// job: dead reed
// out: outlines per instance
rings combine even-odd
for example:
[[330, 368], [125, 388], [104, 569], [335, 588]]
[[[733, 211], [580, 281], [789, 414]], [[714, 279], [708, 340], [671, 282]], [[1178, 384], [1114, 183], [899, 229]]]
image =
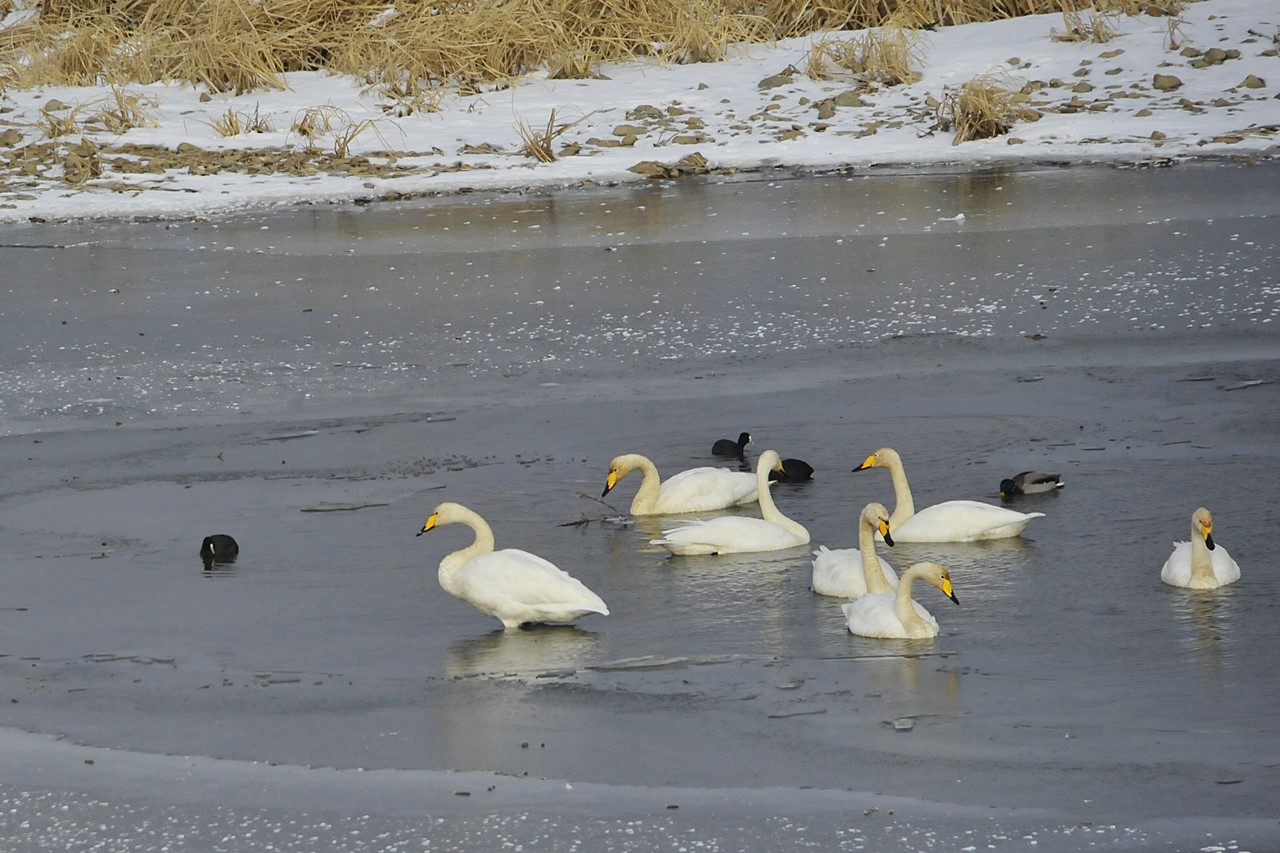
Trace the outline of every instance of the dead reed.
[[[412, 94], [396, 101], [397, 110], [432, 104], [432, 96], [421, 94], [445, 85], [464, 91], [505, 86], [528, 71], [541, 70], [554, 76], [579, 78], [598, 74], [603, 63], [649, 57], [668, 62], [704, 62], [722, 59], [730, 44], [763, 42], [809, 33], [885, 26], [905, 30], [1061, 11], [1070, 0], [842, 0], [680, 0], [457, 0], [448, 4], [358, 0], [42, 0], [38, 19], [0, 31], [0, 86], [27, 89], [42, 85], [120, 85], [175, 81], [239, 93], [282, 85], [285, 72], [325, 69]], [[1175, 8], [1180, 0], [1093, 0], [1097, 13]]]
[[958, 91], [948, 93], [939, 106], [942, 123], [954, 131], [953, 144], [1003, 135], [1018, 121], [1038, 119], [1039, 113], [1022, 105], [1024, 99], [1003, 76], [997, 73], [988, 73], [969, 80]]

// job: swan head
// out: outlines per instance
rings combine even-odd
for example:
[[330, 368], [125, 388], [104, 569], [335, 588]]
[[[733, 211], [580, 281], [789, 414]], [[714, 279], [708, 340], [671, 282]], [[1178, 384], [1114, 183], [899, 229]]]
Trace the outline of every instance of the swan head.
[[606, 485], [600, 497], [606, 496], [617, 484], [621, 479], [637, 467], [636, 461], [629, 455], [615, 457], [611, 462], [606, 479]]
[[855, 472], [875, 468], [890, 468], [901, 465], [900, 455], [892, 448], [882, 447], [867, 457], [858, 468], [853, 469]]
[[1197, 534], [1203, 538], [1206, 546], [1209, 550], [1215, 550], [1215, 545], [1212, 538], [1212, 517], [1210, 511], [1204, 507], [1200, 507], [1195, 510], [1192, 517], [1192, 523], [1193, 529]]
[[865, 506], [860, 515], [861, 522], [881, 534], [887, 546], [893, 547], [894, 543], [890, 534], [890, 524], [889, 520], [890, 514], [882, 504], [872, 502]]
[[948, 569], [944, 566], [935, 562], [922, 562], [914, 565], [907, 571], [912, 571], [919, 577], [925, 580], [939, 589], [956, 604], [959, 604], [953, 588]]
[[451, 502], [443, 502], [434, 508], [421, 529], [417, 534], [417, 537], [437, 527], [457, 522], [465, 515], [470, 512], [459, 504]]
[[773, 450], [765, 450], [759, 456], [757, 462], [757, 471], [775, 471], [785, 473], [782, 461], [778, 453]]

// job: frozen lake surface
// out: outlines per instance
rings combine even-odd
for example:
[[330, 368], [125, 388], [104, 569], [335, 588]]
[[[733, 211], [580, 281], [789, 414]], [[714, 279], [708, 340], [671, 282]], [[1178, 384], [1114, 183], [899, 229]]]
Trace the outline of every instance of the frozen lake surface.
[[[1087, 169], [832, 177], [451, 199], [394, 206], [279, 211], [224, 220], [15, 227], [1, 232], [0, 525], [7, 549], [0, 584], [0, 834], [15, 849], [114, 841], [123, 849], [343, 849], [556, 848], [818, 849], [1269, 850], [1280, 848], [1280, 740], [1273, 728], [1280, 628], [1273, 542], [1280, 518], [1279, 167], [1205, 164], [1162, 170]], [[893, 504], [887, 473], [850, 471], [883, 444], [902, 452], [919, 507], [955, 497], [996, 501], [999, 480], [1027, 468], [1062, 472], [1066, 489], [1012, 504], [1044, 513], [1019, 541], [880, 549], [897, 568], [927, 557], [950, 566], [960, 607], [924, 585], [915, 595], [943, 624], [935, 641], [872, 641], [848, 634], [837, 602], [809, 592], [809, 548], [753, 556], [674, 558], [648, 544], [662, 523], [621, 521], [639, 475], [598, 500], [613, 455], [645, 452], [664, 474], [714, 462], [710, 443], [740, 432], [818, 469], [813, 483], [775, 487], [778, 507], [810, 528], [814, 546], [855, 547], [857, 512], [870, 500]], [[509, 632], [437, 586], [438, 559], [471, 541], [462, 527], [413, 536], [439, 500], [464, 502], [492, 522], [499, 544], [544, 555], [593, 587], [613, 611], [566, 628]], [[1199, 504], [1215, 512], [1214, 537], [1243, 567], [1239, 584], [1206, 594], [1165, 587], [1158, 570]], [[235, 534], [243, 551], [235, 566], [206, 573], [195, 552], [212, 532]]]

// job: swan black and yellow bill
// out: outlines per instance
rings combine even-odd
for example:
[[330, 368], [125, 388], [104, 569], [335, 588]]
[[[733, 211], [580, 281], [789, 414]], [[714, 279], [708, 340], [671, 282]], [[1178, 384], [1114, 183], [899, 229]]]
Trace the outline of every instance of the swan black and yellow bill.
[[437, 513], [433, 513], [426, 521], [420, 531], [415, 535], [420, 536], [435, 527], [437, 523]]

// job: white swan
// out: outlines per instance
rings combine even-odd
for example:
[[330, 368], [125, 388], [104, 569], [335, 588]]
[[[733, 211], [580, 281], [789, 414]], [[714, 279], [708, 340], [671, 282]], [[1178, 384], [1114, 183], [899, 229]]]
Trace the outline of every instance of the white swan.
[[898, 586], [898, 577], [888, 562], [876, 555], [874, 538], [877, 531], [883, 536], [886, 544], [892, 547], [893, 543], [888, 511], [882, 504], [870, 503], [860, 513], [858, 534], [859, 548], [830, 550], [824, 546], [813, 552], [815, 557], [812, 563], [812, 589], [815, 593], [834, 597], [853, 598], [869, 593], [888, 593]]
[[602, 497], [608, 494], [624, 476], [634, 470], [641, 470], [642, 481], [629, 509], [633, 516], [707, 512], [756, 501], [758, 492], [757, 479], [752, 473], [733, 471], [726, 468], [702, 467], [684, 470], [661, 482], [656, 466], [645, 456], [638, 454], [624, 454], [611, 461]]
[[438, 505], [425, 522], [419, 536], [436, 527], [454, 523], [464, 524], [475, 532], [475, 541], [468, 547], [449, 554], [439, 563], [438, 581], [445, 591], [500, 619], [506, 628], [514, 628], [526, 623], [566, 623], [590, 613], [608, 615], [609, 610], [600, 598], [579, 581], [545, 559], [518, 549], [495, 550], [492, 529], [479, 514], [457, 503], [446, 502]]
[[886, 467], [890, 472], [895, 493], [895, 508], [889, 520], [895, 540], [903, 542], [962, 542], [1017, 537], [1031, 520], [1045, 514], [1040, 512], [1022, 513], [1001, 507], [976, 501], [956, 500], [940, 503], [916, 512], [905, 472], [899, 454], [891, 448], [884, 447], [871, 454], [855, 471]]
[[936, 619], [922, 606], [911, 598], [911, 588], [915, 580], [923, 579], [942, 590], [954, 603], [958, 604], [947, 569], [939, 563], [923, 562], [912, 565], [903, 573], [896, 591], [891, 593], [868, 594], [842, 605], [849, 632], [857, 635], [881, 639], [910, 639], [935, 637], [940, 630]]
[[1240, 568], [1224, 547], [1215, 545], [1212, 536], [1212, 517], [1210, 511], [1202, 507], [1194, 511], [1191, 524], [1192, 537], [1190, 542], [1176, 542], [1173, 552], [1162, 567], [1161, 578], [1164, 583], [1176, 586], [1197, 589], [1211, 589], [1237, 582], [1241, 576]]
[[776, 507], [769, 492], [768, 475], [770, 470], [781, 469], [782, 463], [776, 451], [766, 450], [758, 457], [756, 477], [762, 518], [727, 516], [693, 522], [663, 531], [663, 538], [651, 540], [651, 544], [661, 545], [677, 555], [744, 553], [780, 550], [807, 544], [810, 540], [809, 533], [802, 525], [785, 517]]

